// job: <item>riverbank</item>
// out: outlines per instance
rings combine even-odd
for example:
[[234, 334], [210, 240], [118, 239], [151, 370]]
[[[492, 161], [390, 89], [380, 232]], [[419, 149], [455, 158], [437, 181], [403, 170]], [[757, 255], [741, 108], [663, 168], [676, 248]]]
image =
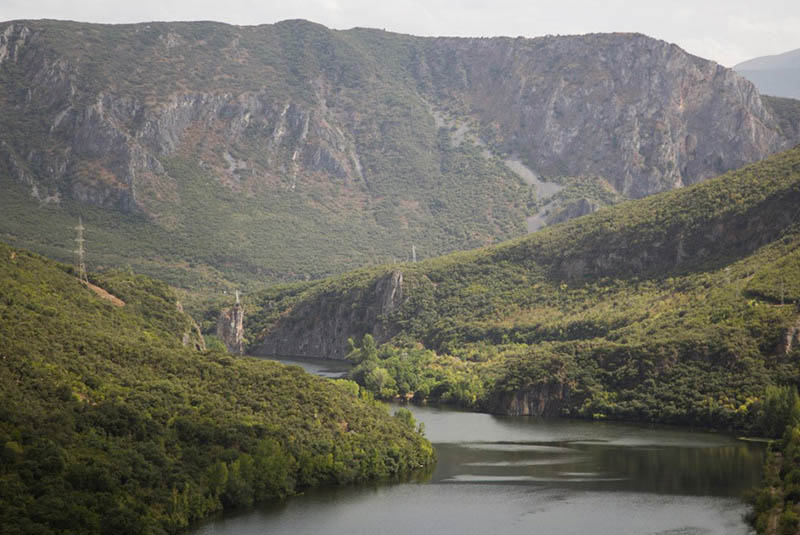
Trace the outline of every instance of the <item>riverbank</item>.
[[745, 535], [751, 529], [743, 519], [749, 509], [740, 494], [760, 481], [765, 445], [741, 442], [728, 435], [657, 426], [500, 416], [435, 407], [408, 406], [417, 421], [422, 422], [437, 453], [437, 465], [430, 477], [391, 485], [360, 485], [313, 490], [283, 503], [217, 519], [194, 531], [195, 535], [253, 535], [267, 532], [276, 535], [303, 533], [307, 535], [440, 533], [483, 534], [490, 532], [509, 534], [604, 534], [672, 532]]

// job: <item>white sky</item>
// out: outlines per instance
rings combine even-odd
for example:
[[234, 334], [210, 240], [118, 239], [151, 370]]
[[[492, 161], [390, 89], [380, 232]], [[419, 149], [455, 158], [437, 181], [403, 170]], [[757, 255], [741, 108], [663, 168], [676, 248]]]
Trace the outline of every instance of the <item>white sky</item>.
[[338, 29], [363, 26], [419, 35], [494, 36], [499, 35], [531, 37], [548, 34], [574, 34], [592, 32], [635, 31], [676, 43], [691, 53], [714, 60], [727, 66], [758, 56], [780, 53], [800, 47], [800, 0], [526, 0], [157, 0], [0, 0], [0, 21], [27, 18], [45, 18], [114, 23], [160, 20], [212, 20], [244, 25], [271, 23], [292, 18], [304, 18]]

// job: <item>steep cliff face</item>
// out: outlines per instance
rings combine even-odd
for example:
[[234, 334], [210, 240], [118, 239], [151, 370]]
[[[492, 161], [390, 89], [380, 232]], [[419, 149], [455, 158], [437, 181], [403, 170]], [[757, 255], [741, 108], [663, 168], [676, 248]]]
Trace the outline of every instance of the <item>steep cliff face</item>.
[[426, 58], [430, 85], [459, 95], [482, 121], [483, 131], [506, 152], [520, 154], [539, 175], [581, 175], [596, 174], [609, 178], [620, 193], [636, 198], [686, 185], [750, 163], [787, 145], [753, 85], [727, 68], [689, 54], [674, 45], [638, 34], [594, 34], [581, 36], [485, 40], [442, 39], [430, 44]]
[[178, 312], [186, 318], [188, 324], [181, 336], [181, 341], [183, 346], [192, 348], [197, 351], [206, 351], [206, 346], [204, 337], [199, 326], [195, 320], [185, 313], [182, 305], [180, 301], [176, 301], [176, 307]]
[[386, 317], [403, 304], [404, 298], [403, 274], [397, 270], [378, 279], [366, 288], [357, 288], [342, 295], [338, 293], [325, 294], [301, 304], [276, 323], [255, 347], [251, 348], [251, 353], [261, 355], [295, 356], [338, 359], [345, 358], [349, 338], [360, 339], [365, 334], [370, 332], [378, 343], [383, 343], [396, 334], [396, 329]]
[[[14, 21], [0, 25], [0, 179], [12, 179], [40, 203], [78, 212], [83, 204], [142, 217], [153, 228], [144, 234], [175, 237], [187, 246], [180, 248], [145, 240], [115, 253], [123, 265], [141, 257], [141, 249], [154, 247], [177, 265], [186, 262], [247, 278], [294, 279], [319, 276], [361, 264], [406, 259], [412, 242], [427, 256], [484, 245], [525, 233], [528, 201], [536, 195], [530, 176], [606, 179], [621, 195], [637, 197], [686, 185], [761, 158], [792, 143], [797, 130], [779, 123], [750, 83], [728, 69], [690, 55], [674, 45], [635, 34], [619, 34], [511, 39], [420, 38], [362, 29], [339, 32], [300, 20], [255, 27], [237, 27], [213, 23], [157, 23], [111, 26], [49, 21]], [[47, 248], [53, 231], [44, 220], [42, 233], [33, 236], [12, 222], [0, 222], [0, 231], [33, 247]], [[593, 199], [563, 214], [567, 218], [587, 211]], [[117, 240], [126, 228], [107, 227]]]
[[240, 355], [244, 353], [244, 329], [243, 325], [244, 317], [244, 309], [242, 304], [238, 302], [232, 307], [221, 311], [216, 326], [216, 334], [225, 344], [230, 353]]
[[[466, 112], [481, 121], [480, 134], [506, 152], [520, 154], [540, 175], [599, 175], [611, 178], [619, 193], [639, 197], [701, 180], [761, 158], [787, 144], [752, 84], [719, 64], [689, 55], [676, 46], [634, 33], [527, 39], [415, 39], [417, 63], [410, 68], [426, 93], [447, 95], [443, 102], [461, 102]], [[9, 23], [0, 34], [0, 68], [23, 75], [31, 84], [26, 92], [9, 84], [6, 103], [25, 116], [45, 110], [43, 140], [4, 140], [3, 151], [19, 178], [35, 183], [39, 195], [69, 192], [77, 200], [125, 210], [141, 209], [148, 204], [144, 190], [157, 189], [166, 172], [159, 162], [187, 141], [189, 128], [216, 133], [217, 162], [207, 162], [224, 182], [235, 188], [244, 171], [268, 175], [289, 174], [290, 188], [300, 172], [350, 181], [365, 180], [354, 145], [356, 127], [379, 127], [364, 118], [339, 114], [328, 107], [349, 81], [322, 71], [300, 83], [304, 98], [267, 91], [231, 91], [228, 83], [210, 83], [200, 92], [176, 76], [179, 89], [153, 98], [107, 80], [92, 79], [82, 66], [92, 58], [74, 57], [50, 49], [52, 28], [41, 29], [37, 23]], [[163, 25], [159, 47], [148, 51], [154, 60], [177, 60], [160, 48], [171, 47], [190, 46]], [[229, 148], [250, 141], [267, 150], [265, 162], [239, 161]]]
[[525, 388], [511, 394], [507, 394], [501, 397], [493, 408], [494, 411], [514, 416], [529, 416], [546, 417], [559, 416], [564, 408], [569, 406], [570, 400], [570, 390], [568, 386], [558, 383], [542, 383]]
[[778, 349], [778, 354], [787, 355], [800, 344], [800, 315], [798, 315], [795, 322], [788, 328]]
[[[7, 131], [0, 141], [0, 155], [15, 178], [31, 186], [31, 194], [41, 200], [68, 197], [83, 203], [126, 211], [142, 211], [159, 216], [159, 201], [180, 201], [174, 179], [169, 176], [161, 162], [189, 140], [202, 139], [203, 147], [194, 153], [209, 159], [203, 163], [223, 184], [236, 191], [259, 186], [244, 178], [257, 174], [262, 186], [280, 179], [295, 187], [299, 168], [310, 174], [319, 172], [342, 180], [360, 179], [359, 161], [341, 127], [328, 125], [323, 94], [311, 102], [295, 103], [289, 93], [279, 98], [267, 91], [226, 91], [211, 84], [202, 90], [187, 88], [157, 95], [143, 94], [119, 87], [112, 80], [92, 79], [81, 63], [92, 62], [92, 57], [54, 56], [47, 30], [23, 23], [10, 23], [0, 35], [0, 69], [6, 68], [4, 110], [12, 111], [12, 118], [25, 117], [39, 123], [37, 133], [28, 128], [20, 132]], [[262, 163], [232, 156], [251, 143], [257, 143]], [[21, 75], [31, 83], [26, 92], [15, 86], [9, 75]]]

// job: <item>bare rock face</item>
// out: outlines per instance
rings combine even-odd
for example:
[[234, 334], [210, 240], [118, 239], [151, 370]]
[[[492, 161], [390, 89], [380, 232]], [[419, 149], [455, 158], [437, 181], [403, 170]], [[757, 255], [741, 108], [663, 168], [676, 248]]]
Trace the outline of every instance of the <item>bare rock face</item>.
[[581, 198], [560, 207], [554, 214], [547, 219], [548, 224], [555, 224], [586, 215], [597, 211], [600, 207], [599, 203], [586, 198]]
[[230, 353], [240, 355], [244, 353], [244, 329], [243, 325], [244, 313], [244, 309], [241, 303], [237, 302], [232, 308], [222, 310], [217, 322], [216, 332], [218, 337], [224, 342]]
[[184, 309], [180, 301], [176, 301], [176, 307], [177, 311], [188, 319], [188, 324], [185, 330], [181, 335], [181, 342], [186, 347], [190, 347], [197, 351], [205, 351], [206, 349], [205, 340], [199, 326], [193, 318], [185, 313]]
[[436, 39], [424, 57], [427, 84], [460, 95], [483, 124], [483, 128], [505, 152], [519, 154], [539, 175], [600, 175], [608, 179], [620, 193], [634, 197], [640, 197], [697, 182], [754, 161], [791, 144], [780, 133], [754, 86], [728, 68], [689, 54], [677, 46], [639, 34], [592, 34], [580, 36], [547, 37], [532, 39]]
[[206, 349], [205, 341], [199, 326], [196, 322], [192, 321], [191, 325], [183, 334], [181, 339], [184, 346], [192, 348], [197, 351], [205, 351]]
[[396, 332], [387, 317], [402, 304], [404, 298], [403, 277], [402, 272], [394, 271], [378, 279], [372, 286], [365, 289], [355, 288], [346, 295], [325, 295], [302, 303], [270, 329], [259, 345], [252, 350], [254, 354], [267, 356], [304, 357], [343, 359], [346, 355], [348, 338], [359, 340], [367, 333], [372, 334], [378, 344], [388, 341]]
[[560, 415], [563, 408], [568, 405], [570, 397], [570, 390], [566, 385], [555, 383], [541, 383], [518, 391], [503, 398], [496, 409], [500, 412], [514, 416], [530, 416], [547, 417]]
[[[16, 116], [37, 119], [37, 130], [27, 135], [8, 136], [9, 131], [0, 134], [0, 160], [15, 179], [31, 186], [31, 194], [42, 200], [68, 196], [81, 202], [126, 212], [151, 212], [153, 201], [180, 201], [173, 181], [162, 166], [162, 160], [176, 153], [188, 139], [199, 134], [215, 158], [202, 163], [234, 190], [242, 190], [243, 175], [260, 175], [266, 183], [276, 176], [295, 181], [299, 171], [322, 174], [343, 181], [362, 181], [360, 162], [351, 138], [326, 110], [325, 83], [317, 86], [315, 99], [295, 99], [290, 91], [280, 97], [268, 90], [224, 91], [210, 83], [202, 89], [177, 89], [153, 99], [121, 90], [112, 83], [92, 79], [83, 65], [92, 58], [63, 56], [48, 47], [47, 31], [31, 23], [0, 24], [0, 68], [26, 79], [27, 90], [7, 84], [9, 96], [0, 102]], [[230, 153], [245, 147], [251, 151], [254, 144], [261, 155], [260, 168], [254, 174], [253, 162], [236, 160]], [[177, 87], [185, 86], [176, 74]], [[149, 76], [142, 74], [142, 81], [146, 84]]]
[[800, 316], [799, 314], [793, 325], [790, 326], [785, 333], [783, 339], [779, 345], [778, 350], [778, 354], [783, 355], [787, 355], [792, 352], [792, 349], [798, 347], [800, 344]]

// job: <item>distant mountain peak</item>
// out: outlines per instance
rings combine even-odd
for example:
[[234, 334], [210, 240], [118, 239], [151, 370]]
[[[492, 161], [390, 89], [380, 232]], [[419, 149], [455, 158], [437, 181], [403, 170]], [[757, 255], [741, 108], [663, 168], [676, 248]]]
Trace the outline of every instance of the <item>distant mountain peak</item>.
[[762, 94], [781, 97], [800, 99], [800, 48], [780, 54], [759, 57], [737, 64], [734, 69], [754, 83]]

